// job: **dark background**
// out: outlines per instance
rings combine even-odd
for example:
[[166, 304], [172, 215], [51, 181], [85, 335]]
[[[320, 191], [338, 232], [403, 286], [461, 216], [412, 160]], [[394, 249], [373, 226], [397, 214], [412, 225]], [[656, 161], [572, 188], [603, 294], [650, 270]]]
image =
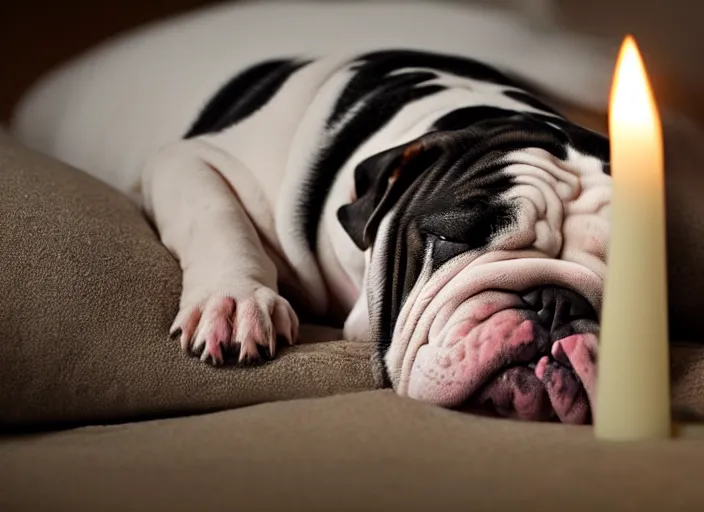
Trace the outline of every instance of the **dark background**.
[[12, 107], [24, 89], [34, 81], [42, 72], [100, 41], [123, 30], [169, 15], [217, 2], [210, 0], [120, 0], [105, 3], [90, 0], [0, 0], [0, 60], [3, 69], [0, 73], [0, 122], [7, 120]]
[[[169, 15], [217, 2], [212, 0], [171, 0], [149, 1], [127, 0], [105, 3], [88, 0], [0, 0], [0, 122], [6, 121], [14, 104], [24, 89], [44, 71], [98, 42], [123, 30]], [[704, 0], [553, 0], [559, 21], [576, 30], [620, 40], [626, 32], [634, 33], [641, 48], [660, 104], [680, 108], [699, 120], [704, 120], [704, 4]], [[474, 0], [502, 4], [519, 4], [521, 0]]]

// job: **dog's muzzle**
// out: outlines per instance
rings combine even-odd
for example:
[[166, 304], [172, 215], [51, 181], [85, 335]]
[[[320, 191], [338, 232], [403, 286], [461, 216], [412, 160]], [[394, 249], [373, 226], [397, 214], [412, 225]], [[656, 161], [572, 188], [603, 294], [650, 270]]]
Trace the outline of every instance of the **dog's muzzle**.
[[[558, 421], [581, 424], [590, 422], [595, 389], [598, 316], [593, 293], [600, 285], [599, 279], [575, 265], [548, 260], [524, 261], [499, 262], [459, 272], [457, 276], [433, 287], [431, 278], [423, 287], [426, 291], [412, 298], [416, 303], [417, 313], [404, 318], [406, 329], [398, 328], [399, 338], [408, 337], [396, 376], [396, 388], [400, 394], [447, 407], [489, 412], [506, 417], [537, 421]], [[478, 290], [467, 284], [462, 290], [469, 289], [465, 295], [452, 288], [452, 280], [474, 283]], [[525, 272], [515, 272], [515, 266], [525, 264]], [[395, 357], [391, 349], [387, 362]]]
[[488, 337], [484, 342], [493, 343], [496, 350], [483, 352], [476, 362], [478, 366], [484, 365], [487, 369], [478, 371], [488, 376], [484, 384], [462, 405], [467, 408], [493, 412], [503, 416], [531, 420], [547, 420], [556, 419], [569, 423], [587, 423], [591, 417], [588, 389], [593, 389], [595, 377], [594, 349], [596, 344], [597, 316], [590, 304], [576, 292], [561, 287], [542, 287], [523, 294], [526, 309], [504, 310], [488, 320], [481, 334]]

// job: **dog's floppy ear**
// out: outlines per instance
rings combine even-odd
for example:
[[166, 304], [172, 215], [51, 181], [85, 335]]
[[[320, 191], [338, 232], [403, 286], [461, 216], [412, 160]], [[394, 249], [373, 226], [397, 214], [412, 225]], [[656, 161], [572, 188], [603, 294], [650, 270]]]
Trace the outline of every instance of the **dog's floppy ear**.
[[408, 187], [440, 157], [442, 151], [441, 138], [435, 134], [422, 137], [411, 142], [374, 155], [361, 162], [355, 170], [355, 182], [356, 200], [339, 208], [337, 214], [338, 220], [353, 241], [360, 249], [365, 250], [371, 245], [381, 220]]

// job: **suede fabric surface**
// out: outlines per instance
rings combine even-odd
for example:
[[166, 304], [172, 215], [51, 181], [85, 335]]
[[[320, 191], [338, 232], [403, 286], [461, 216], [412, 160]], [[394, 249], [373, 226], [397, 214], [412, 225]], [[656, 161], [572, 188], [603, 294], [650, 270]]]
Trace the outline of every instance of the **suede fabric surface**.
[[0, 440], [0, 510], [6, 511], [210, 511], [436, 511], [445, 510], [562, 512], [569, 511], [700, 511], [704, 502], [704, 428], [689, 427], [686, 437], [674, 440], [622, 443], [595, 441], [590, 427], [520, 422], [469, 416], [396, 396], [388, 389], [323, 398], [288, 401], [199, 416], [104, 427], [90, 427], [46, 435]]
[[[213, 368], [186, 356], [175, 341], [168, 340], [168, 329], [177, 310], [182, 276], [177, 262], [163, 246], [139, 210], [121, 194], [84, 173], [27, 150], [0, 134], [0, 413], [0, 428], [58, 424], [88, 424], [217, 410], [270, 401], [327, 395], [374, 388], [370, 362], [371, 344], [340, 341], [304, 344], [281, 350], [280, 356], [269, 364], [252, 368]], [[330, 339], [330, 333], [308, 329], [310, 340]]]

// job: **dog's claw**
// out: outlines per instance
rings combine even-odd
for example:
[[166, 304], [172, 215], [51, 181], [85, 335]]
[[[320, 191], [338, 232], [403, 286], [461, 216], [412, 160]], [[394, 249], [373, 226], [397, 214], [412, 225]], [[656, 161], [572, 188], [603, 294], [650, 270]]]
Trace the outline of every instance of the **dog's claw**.
[[219, 366], [223, 364], [224, 358], [222, 352], [222, 348], [224, 344], [221, 342], [219, 342], [213, 346], [207, 347], [207, 350], [203, 350], [200, 359], [202, 362], [210, 364], [214, 366]]
[[276, 353], [278, 338], [285, 338], [289, 345], [294, 345], [298, 332], [298, 319], [287, 301], [268, 288], [260, 288], [242, 298], [232, 296], [213, 297], [189, 308], [182, 308], [170, 332], [171, 338], [180, 338], [182, 348], [193, 356], [197, 357], [203, 362], [215, 365], [225, 364], [225, 354], [235, 354], [237, 362], [242, 365], [248, 365], [273, 358]]
[[201, 357], [201, 356], [204, 352], [205, 347], [205, 343], [200, 342], [202, 343], [196, 343], [192, 345], [191, 345], [187, 348], [187, 352], [191, 355], [195, 357]]

